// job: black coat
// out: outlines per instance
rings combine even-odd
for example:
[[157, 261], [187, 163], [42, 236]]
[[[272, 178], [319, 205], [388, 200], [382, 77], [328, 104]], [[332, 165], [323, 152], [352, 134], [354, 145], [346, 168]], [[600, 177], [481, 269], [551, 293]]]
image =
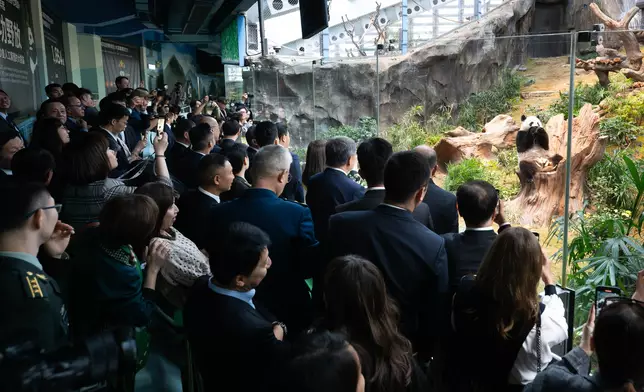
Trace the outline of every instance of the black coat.
[[208, 222], [208, 218], [211, 208], [219, 204], [216, 200], [196, 189], [185, 192], [177, 201], [177, 206], [179, 210], [174, 226], [179, 231], [186, 237], [195, 243], [201, 249], [205, 248], [207, 244], [207, 238], [204, 226]]
[[18, 128], [11, 118], [9, 117], [8, 116], [6, 120], [1, 116], [0, 117], [0, 132], [4, 132], [13, 131], [20, 132]]
[[219, 146], [221, 149], [222, 153], [225, 153], [237, 143], [235, 140], [229, 139], [224, 139], [220, 142]]
[[198, 171], [199, 162], [205, 156], [197, 152], [191, 150], [186, 152], [182, 159], [180, 159], [172, 165], [174, 171], [172, 174], [180, 181], [184, 184], [187, 189], [195, 189], [199, 186]]
[[339, 205], [358, 199], [362, 198], [364, 191], [363, 187], [351, 179], [345, 174], [337, 170], [331, 168], [327, 168], [322, 172], [310, 177], [307, 189], [306, 201], [311, 210], [315, 226], [315, 232], [316, 236], [320, 242], [325, 242], [327, 235], [329, 219], [336, 212], [335, 208]]
[[[383, 189], [374, 189], [370, 190], [367, 190], [363, 198], [340, 205], [336, 207], [336, 212], [359, 211], [371, 210], [375, 208], [384, 201], [386, 191]], [[415, 219], [426, 227], [433, 231], [434, 229], [432, 220], [428, 205], [424, 203], [420, 203], [416, 209], [412, 213]]]
[[276, 320], [267, 312], [262, 310], [256, 299], [252, 299], [256, 309], [242, 300], [216, 293], [208, 287], [208, 278], [204, 277], [195, 283], [191, 290], [183, 312], [185, 328], [190, 342], [196, 362], [204, 382], [205, 391], [227, 391], [250, 392], [267, 391], [277, 372], [287, 361], [289, 350], [288, 344], [277, 340], [273, 333], [272, 322]]
[[65, 125], [66, 127], [69, 131], [70, 139], [72, 139], [77, 138], [80, 133], [88, 131], [87, 129], [81, 127], [79, 123], [72, 119], [68, 117], [66, 122]]
[[165, 152], [168, 169], [170, 173], [174, 175], [175, 165], [181, 160], [185, 157], [190, 150], [190, 148], [183, 145], [177, 142], [176, 142], [172, 148]]
[[291, 152], [292, 161], [289, 172], [291, 177], [290, 181], [286, 185], [280, 197], [290, 200], [294, 200], [303, 203], [304, 201], [304, 190], [302, 182], [302, 172], [300, 162], [298, 155]]
[[208, 234], [210, 239], [220, 237], [217, 233], [228, 228], [233, 222], [245, 222], [256, 226], [265, 231], [272, 242], [268, 249], [272, 264], [269, 273], [257, 290], [257, 299], [294, 332], [302, 331], [309, 326], [312, 320], [312, 307], [309, 289], [305, 281], [317, 266], [318, 254], [318, 244], [313, 231], [313, 223], [309, 209], [298, 203], [281, 199], [271, 190], [251, 188], [245, 191], [243, 196], [235, 200], [218, 205], [212, 209]]
[[415, 351], [425, 354], [431, 353], [433, 340], [439, 336], [448, 316], [445, 301], [448, 285], [447, 257], [442, 238], [415, 220], [410, 212], [387, 205], [381, 205], [372, 211], [345, 212], [332, 216], [329, 225], [329, 241], [331, 258], [352, 254], [361, 256], [374, 263], [383, 273], [389, 294], [397, 301], [401, 310], [401, 320], [402, 332], [411, 340]]
[[229, 201], [236, 199], [242, 196], [246, 190], [251, 188], [251, 186], [245, 178], [239, 176], [235, 176], [230, 190], [221, 194], [221, 198], [222, 202]]
[[444, 234], [445, 246], [447, 252], [449, 269], [450, 286], [452, 293], [456, 290], [463, 276], [476, 273], [485, 255], [497, 236], [493, 230], [481, 231], [466, 230], [462, 233], [452, 233]]
[[430, 211], [435, 229], [436, 234], [454, 233], [458, 233], [458, 213], [456, 203], [456, 196], [450, 192], [444, 190], [438, 186], [430, 179], [426, 195], [423, 201], [429, 206]]
[[116, 152], [117, 162], [118, 160], [118, 166], [109, 173], [109, 178], [117, 178], [127, 172], [130, 168], [130, 164], [126, 153], [119, 143], [115, 139], [110, 132], [102, 128], [95, 128], [91, 130], [94, 131], [100, 132], [104, 135], [108, 142], [110, 149]]

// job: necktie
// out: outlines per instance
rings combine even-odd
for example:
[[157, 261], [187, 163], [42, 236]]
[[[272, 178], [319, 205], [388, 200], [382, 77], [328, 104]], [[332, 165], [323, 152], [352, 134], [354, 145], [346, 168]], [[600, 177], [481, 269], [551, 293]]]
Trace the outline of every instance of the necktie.
[[126, 144], [122, 139], [122, 134], [119, 134], [116, 139], [122, 148], [125, 153], [127, 158], [128, 158], [131, 156], [131, 152]]

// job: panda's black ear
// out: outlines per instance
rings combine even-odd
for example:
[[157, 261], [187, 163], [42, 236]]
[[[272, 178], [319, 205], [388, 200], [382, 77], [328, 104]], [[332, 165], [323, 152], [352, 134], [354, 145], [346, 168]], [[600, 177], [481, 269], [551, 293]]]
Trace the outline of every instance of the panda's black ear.
[[521, 117], [521, 120], [522, 122], [526, 120], [527, 117], [526, 117], [524, 113]]

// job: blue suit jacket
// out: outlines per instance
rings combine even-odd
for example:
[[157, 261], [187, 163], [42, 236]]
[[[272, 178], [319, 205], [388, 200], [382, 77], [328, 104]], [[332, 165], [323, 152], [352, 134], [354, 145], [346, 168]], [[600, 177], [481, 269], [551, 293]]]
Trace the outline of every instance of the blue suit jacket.
[[423, 201], [429, 206], [435, 231], [438, 235], [449, 233], [458, 233], [459, 229], [458, 222], [458, 213], [456, 205], [456, 196], [452, 193], [441, 188], [430, 179], [425, 197]]
[[337, 206], [363, 197], [364, 193], [364, 188], [350, 178], [345, 174], [337, 170], [327, 168], [321, 173], [316, 174], [309, 179], [309, 183], [307, 189], [306, 201], [310, 208], [315, 225], [315, 232], [316, 236], [321, 242], [325, 242], [327, 235], [330, 215], [335, 214]]
[[280, 197], [290, 200], [294, 200], [303, 203], [305, 200], [304, 195], [304, 191], [302, 183], [302, 174], [300, 162], [298, 155], [291, 152], [293, 160], [290, 167], [290, 171], [291, 179], [285, 187], [283, 192]]
[[[290, 331], [298, 332], [308, 327], [311, 321], [311, 301], [308, 287], [305, 282], [317, 266], [318, 254], [318, 245], [313, 228], [313, 223], [309, 209], [298, 203], [281, 199], [271, 190], [250, 188], [241, 197], [232, 201], [212, 207], [209, 232], [210, 238], [220, 237], [219, 233], [235, 222], [246, 222], [257, 226], [269, 235], [271, 242], [269, 253], [272, 263], [267, 275], [257, 289], [256, 299], [265, 306], [281, 321], [285, 322]], [[216, 255], [210, 254], [211, 259], [216, 260]]]

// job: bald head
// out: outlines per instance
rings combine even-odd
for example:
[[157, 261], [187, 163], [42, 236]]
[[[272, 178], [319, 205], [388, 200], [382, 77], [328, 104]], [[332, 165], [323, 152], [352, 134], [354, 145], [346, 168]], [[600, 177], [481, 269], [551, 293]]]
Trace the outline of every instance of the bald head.
[[199, 123], [204, 124], [208, 124], [210, 127], [215, 136], [215, 140], [219, 140], [220, 132], [219, 125], [216, 119], [212, 117], [208, 116], [204, 116], [200, 119]]
[[416, 147], [413, 150], [419, 153], [426, 158], [429, 164], [430, 168], [430, 172], [433, 177], [437, 163], [437, 156], [436, 152], [433, 148], [426, 145], [420, 145]]

